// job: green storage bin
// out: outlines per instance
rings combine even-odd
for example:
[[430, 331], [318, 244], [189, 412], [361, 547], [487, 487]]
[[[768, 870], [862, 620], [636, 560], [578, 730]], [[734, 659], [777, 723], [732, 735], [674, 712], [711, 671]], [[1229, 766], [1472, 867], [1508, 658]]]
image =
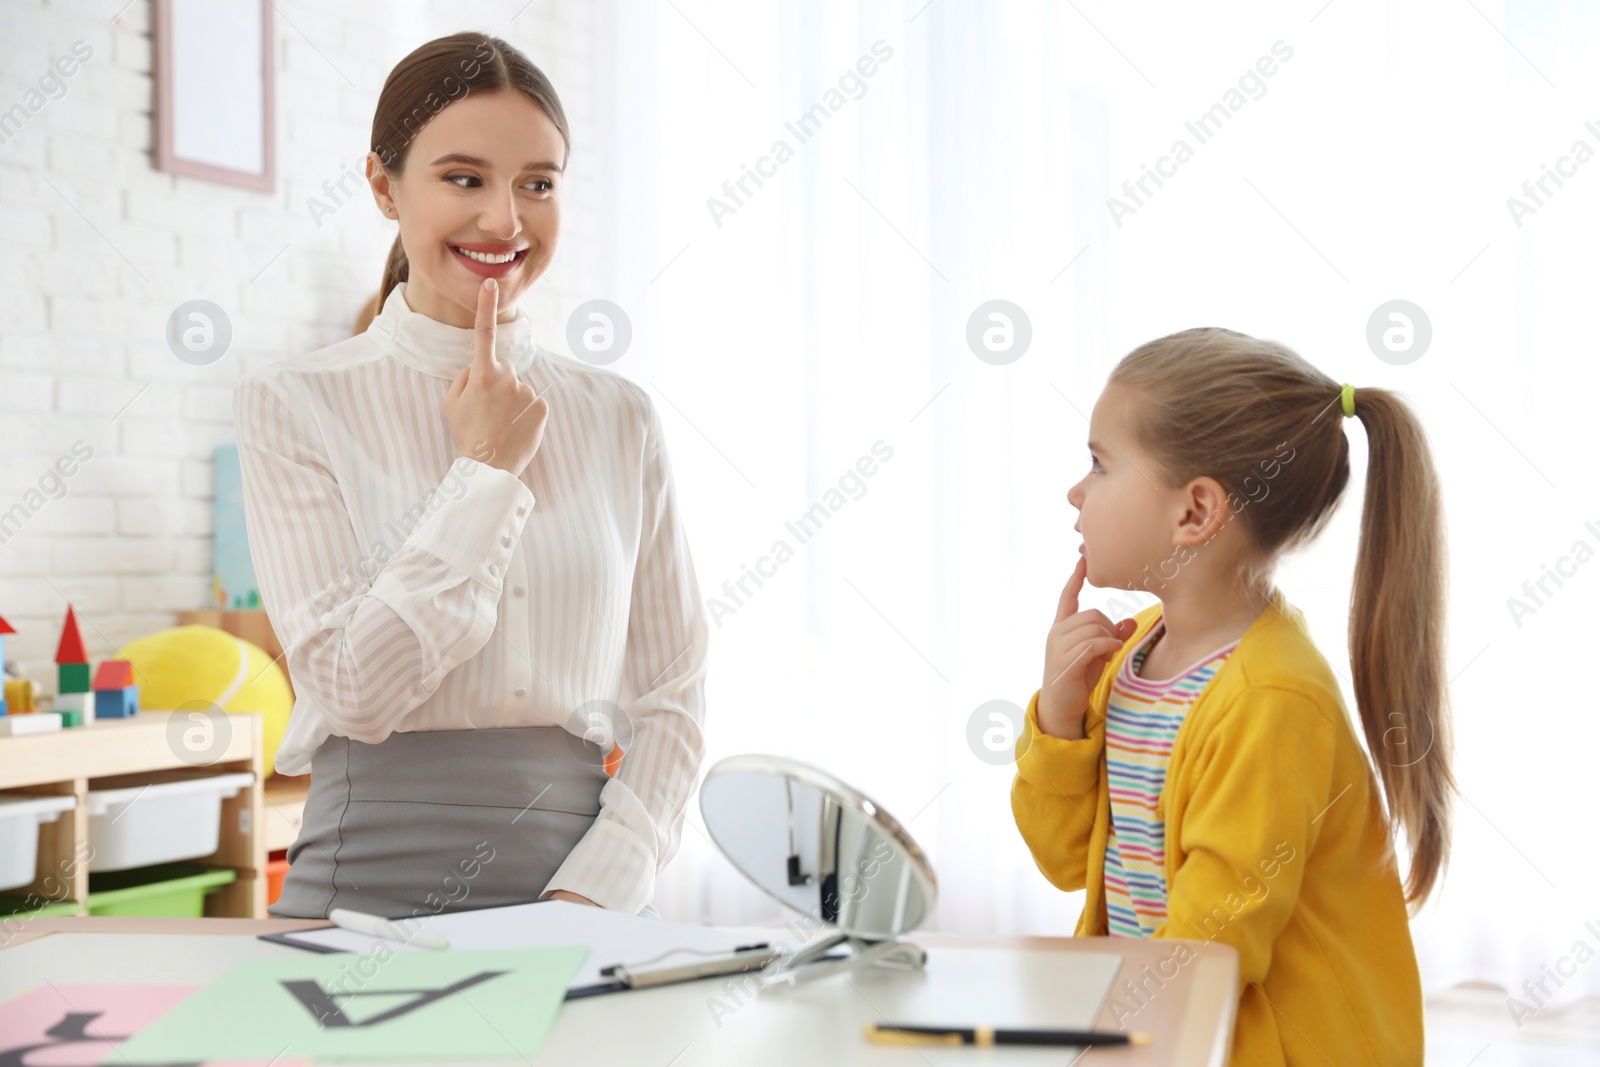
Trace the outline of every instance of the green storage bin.
[[92, 872], [86, 906], [88, 915], [198, 918], [204, 915], [204, 899], [207, 894], [236, 880], [237, 872], [232, 869], [209, 868], [178, 864], [164, 864], [112, 872]]
[[52, 902], [30, 907], [27, 897], [0, 897], [0, 919], [12, 918], [21, 919], [43, 916], [77, 916], [77, 904], [70, 900]]

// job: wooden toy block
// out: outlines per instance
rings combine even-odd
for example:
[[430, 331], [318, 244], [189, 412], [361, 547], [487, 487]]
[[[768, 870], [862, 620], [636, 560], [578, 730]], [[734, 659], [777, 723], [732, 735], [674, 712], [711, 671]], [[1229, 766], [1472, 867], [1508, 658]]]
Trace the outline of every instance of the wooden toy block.
[[78, 628], [74, 610], [69, 604], [55, 658], [56, 663], [73, 662], [87, 662], [88, 660]]
[[80, 663], [59, 663], [58, 668], [58, 694], [68, 694], [90, 692], [90, 665], [86, 662]]
[[55, 656], [58, 667], [58, 694], [82, 693], [90, 691], [89, 661], [78, 628], [74, 611], [70, 603]]
[[124, 688], [96, 690], [94, 708], [95, 719], [128, 718], [138, 714], [138, 688], [135, 684]]
[[62, 728], [62, 716], [54, 712], [40, 712], [32, 715], [8, 716], [0, 719], [0, 736], [17, 736], [57, 731]]
[[83, 726], [83, 714], [81, 709], [74, 708], [70, 708], [54, 713], [60, 716], [64, 728], [76, 728]]
[[12, 678], [5, 680], [3, 702], [9, 706], [10, 714], [20, 714], [31, 713], [37, 711], [36, 696], [37, 684], [29, 679]]
[[96, 691], [119, 690], [133, 684], [133, 675], [131, 661], [117, 659], [102, 660], [95, 673], [92, 688]]

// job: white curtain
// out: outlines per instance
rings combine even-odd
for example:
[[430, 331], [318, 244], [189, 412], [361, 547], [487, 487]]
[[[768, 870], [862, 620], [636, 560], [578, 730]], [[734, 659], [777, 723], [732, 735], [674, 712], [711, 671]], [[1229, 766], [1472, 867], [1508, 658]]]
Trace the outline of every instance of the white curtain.
[[[1507, 10], [1496, 4], [1208, 6], [957, 2], [766, 4], [614, 2], [600, 15], [595, 115], [577, 131], [572, 181], [594, 183], [598, 217], [563, 240], [594, 249], [594, 292], [631, 316], [634, 342], [615, 368], [645, 385], [663, 412], [702, 591], [717, 616], [708, 689], [710, 758], [769, 751], [812, 762], [857, 785], [909, 826], [938, 869], [937, 929], [982, 933], [1070, 933], [1080, 901], [1047, 885], [1021, 843], [1009, 811], [1010, 766], [984, 763], [968, 745], [968, 720], [989, 700], [1024, 704], [1039, 682], [1044, 634], [1078, 546], [1066, 492], [1087, 467], [1086, 418], [1113, 363], [1139, 342], [1191, 325], [1218, 324], [1285, 341], [1341, 381], [1400, 389], [1426, 420], [1446, 486], [1452, 572], [1450, 631], [1461, 789], [1453, 870], [1414, 932], [1430, 990], [1471, 978], [1544, 990], [1535, 1008], [1600, 990], [1600, 965], [1572, 961], [1578, 942], [1600, 950], [1599, 860], [1587, 843], [1600, 719], [1583, 674], [1597, 631], [1586, 608], [1600, 590], [1600, 509], [1587, 426], [1596, 379], [1591, 307], [1600, 160], [1576, 162], [1578, 140], [1600, 150], [1595, 15], [1578, 3]], [[1345, 628], [1367, 452], [1352, 420], [1355, 478], [1332, 529], [1277, 574], [1332, 664], [1349, 679]], [[657, 902], [669, 917], [731, 923], [775, 921], [780, 914], [714, 852], [693, 804], [680, 853], [664, 874]], [[1414, 301], [1432, 324], [1429, 350], [1404, 366], [1380, 360], [1367, 345], [1368, 318], [1392, 299]], [[1004, 366], [979, 359], [967, 339], [969, 317], [991, 299], [1021, 307], [1032, 331], [1026, 352]], [[1522, 187], [1546, 165], [1567, 175], [1532, 202]], [[1088, 602], [1124, 616], [1146, 603], [1094, 590]], [[1220, 102], [1229, 115], [1197, 135], [1190, 125]], [[1557, 571], [1535, 605], [1522, 586]], [[822, 526], [802, 540], [798, 520], [810, 511]], [[1535, 609], [1514, 618], [1511, 596]]]

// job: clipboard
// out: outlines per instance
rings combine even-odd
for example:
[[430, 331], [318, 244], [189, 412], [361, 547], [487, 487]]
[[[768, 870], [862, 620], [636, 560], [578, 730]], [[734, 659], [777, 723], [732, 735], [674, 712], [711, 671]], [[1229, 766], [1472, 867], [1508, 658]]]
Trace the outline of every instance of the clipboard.
[[[645, 916], [628, 915], [566, 901], [550, 900], [491, 908], [456, 911], [430, 916], [389, 916], [390, 920], [446, 935], [454, 948], [507, 947], [550, 947], [583, 943], [591, 953], [566, 994], [568, 1000], [640, 988], [628, 982], [627, 968], [639, 968], [638, 975], [654, 974], [663, 957], [673, 957], [668, 966], [707, 964], [706, 973], [687, 974], [677, 981], [690, 981], [753, 970], [752, 961], [770, 954], [751, 950], [748, 934]], [[395, 947], [396, 942], [331, 926], [299, 931], [257, 935], [259, 939], [314, 953], [369, 952], [381, 944]], [[401, 944], [398, 951], [431, 951]]]

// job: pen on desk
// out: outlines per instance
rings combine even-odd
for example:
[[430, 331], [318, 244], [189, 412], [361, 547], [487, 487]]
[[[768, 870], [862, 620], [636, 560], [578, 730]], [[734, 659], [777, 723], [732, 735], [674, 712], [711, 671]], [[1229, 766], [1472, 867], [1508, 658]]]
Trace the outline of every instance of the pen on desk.
[[[761, 969], [779, 955], [767, 942], [734, 947], [732, 955], [719, 956], [702, 962], [650, 970], [640, 970], [642, 964], [606, 966], [598, 972], [603, 976], [615, 978], [634, 989], [710, 977], [728, 975]], [[650, 963], [676, 953], [669, 952], [644, 963]]]
[[924, 1024], [899, 1024], [884, 1022], [865, 1024], [862, 1035], [869, 1041], [882, 1044], [1003, 1045], [1097, 1046], [1126, 1044], [1145, 1045], [1150, 1043], [1149, 1035], [1141, 1033], [1036, 1029], [1002, 1029], [985, 1026], [932, 1026]]
[[409, 930], [384, 917], [335, 907], [328, 914], [329, 920], [339, 927], [367, 935], [413, 944], [419, 947], [433, 949], [449, 949], [449, 940], [442, 935], [421, 930]]

